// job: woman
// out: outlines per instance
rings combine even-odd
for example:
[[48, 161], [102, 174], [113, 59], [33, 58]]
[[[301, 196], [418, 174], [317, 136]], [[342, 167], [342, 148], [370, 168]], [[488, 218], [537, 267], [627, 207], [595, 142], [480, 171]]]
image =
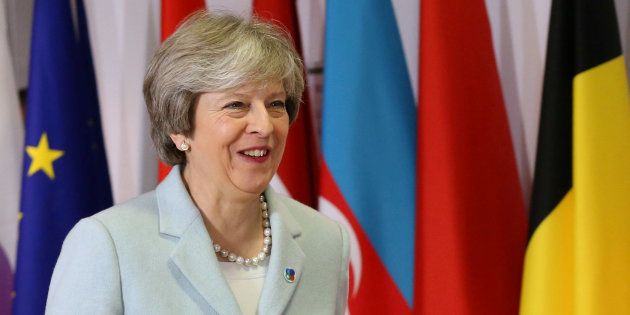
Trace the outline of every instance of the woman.
[[274, 193], [268, 186], [281, 160], [290, 123], [296, 118], [304, 85], [302, 64], [287, 35], [273, 26], [255, 19], [249, 22], [233, 16], [198, 13], [185, 22], [156, 52], [145, 77], [144, 92], [151, 123], [151, 136], [161, 159], [174, 166], [167, 178], [153, 191], [82, 220], [72, 230], [65, 241], [51, 281], [46, 313], [134, 314], [279, 314], [284, 313], [339, 314], [345, 312], [348, 281], [348, 236], [341, 226], [294, 200]]

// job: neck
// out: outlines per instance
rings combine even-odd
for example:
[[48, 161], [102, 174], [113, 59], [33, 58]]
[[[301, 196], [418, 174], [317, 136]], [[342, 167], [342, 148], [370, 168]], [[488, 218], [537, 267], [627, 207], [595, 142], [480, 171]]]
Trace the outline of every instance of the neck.
[[259, 252], [262, 244], [262, 222], [259, 195], [240, 192], [236, 193], [223, 191], [208, 181], [196, 170], [186, 167], [182, 173], [182, 177], [190, 195], [203, 217], [206, 228], [213, 242], [218, 243], [231, 251], [243, 256], [254, 256]]

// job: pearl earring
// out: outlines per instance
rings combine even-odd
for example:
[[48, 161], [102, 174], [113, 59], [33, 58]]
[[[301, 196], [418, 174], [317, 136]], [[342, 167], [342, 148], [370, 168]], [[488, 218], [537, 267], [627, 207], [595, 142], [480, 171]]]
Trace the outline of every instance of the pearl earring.
[[186, 142], [182, 142], [179, 147], [179, 150], [182, 151], [187, 151], [190, 147]]

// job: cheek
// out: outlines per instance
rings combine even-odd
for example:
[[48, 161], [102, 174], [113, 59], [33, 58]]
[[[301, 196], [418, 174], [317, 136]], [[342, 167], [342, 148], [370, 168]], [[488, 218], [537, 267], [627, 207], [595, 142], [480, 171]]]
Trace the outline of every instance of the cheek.
[[289, 128], [288, 122], [279, 122], [274, 128], [275, 132], [278, 142], [284, 146], [286, 142], [287, 136], [288, 136]]
[[205, 127], [198, 131], [198, 136], [203, 138], [205, 142], [215, 145], [226, 146], [233, 142], [239, 135], [242, 128], [240, 122], [232, 120], [226, 117], [219, 117], [221, 118], [211, 120], [205, 123]]
[[205, 156], [205, 158], [210, 158], [214, 159], [219, 158], [223, 158], [228, 153], [228, 149], [238, 136], [238, 133], [234, 131], [235, 128], [229, 124], [222, 123], [219, 121], [215, 121], [210, 123], [206, 122], [202, 125], [198, 125], [194, 132], [193, 145], [198, 148], [197, 153]]

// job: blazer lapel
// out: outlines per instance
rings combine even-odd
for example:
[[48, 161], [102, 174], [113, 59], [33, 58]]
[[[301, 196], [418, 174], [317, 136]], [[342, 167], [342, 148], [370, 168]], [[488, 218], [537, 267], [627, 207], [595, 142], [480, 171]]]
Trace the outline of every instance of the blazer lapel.
[[[260, 314], [279, 314], [283, 313], [296, 289], [299, 283], [302, 274], [305, 255], [295, 238], [299, 237], [301, 233], [301, 227], [294, 219], [286, 205], [277, 199], [276, 194], [268, 187], [266, 194], [270, 210], [270, 221], [272, 229], [272, 249], [266, 277], [262, 290], [261, 296], [258, 309]], [[296, 277], [293, 279], [284, 275], [292, 269]]]
[[175, 166], [164, 181], [158, 186], [156, 190], [159, 208], [160, 224], [160, 233], [180, 238], [170, 257], [170, 262], [180, 273], [184, 279], [190, 283], [192, 288], [219, 314], [240, 314], [241, 312], [235, 298], [222, 274], [218, 261], [214, 253], [211, 240], [205, 228], [201, 215], [189, 196], [181, 178], [179, 167]]
[[228, 284], [222, 275], [216, 256], [212, 250], [211, 242], [206, 230], [201, 219], [192, 223], [190, 228], [182, 236], [171, 256], [171, 261], [192, 286], [210, 305], [218, 314], [240, 314], [241, 312], [233, 294], [230, 289]]

